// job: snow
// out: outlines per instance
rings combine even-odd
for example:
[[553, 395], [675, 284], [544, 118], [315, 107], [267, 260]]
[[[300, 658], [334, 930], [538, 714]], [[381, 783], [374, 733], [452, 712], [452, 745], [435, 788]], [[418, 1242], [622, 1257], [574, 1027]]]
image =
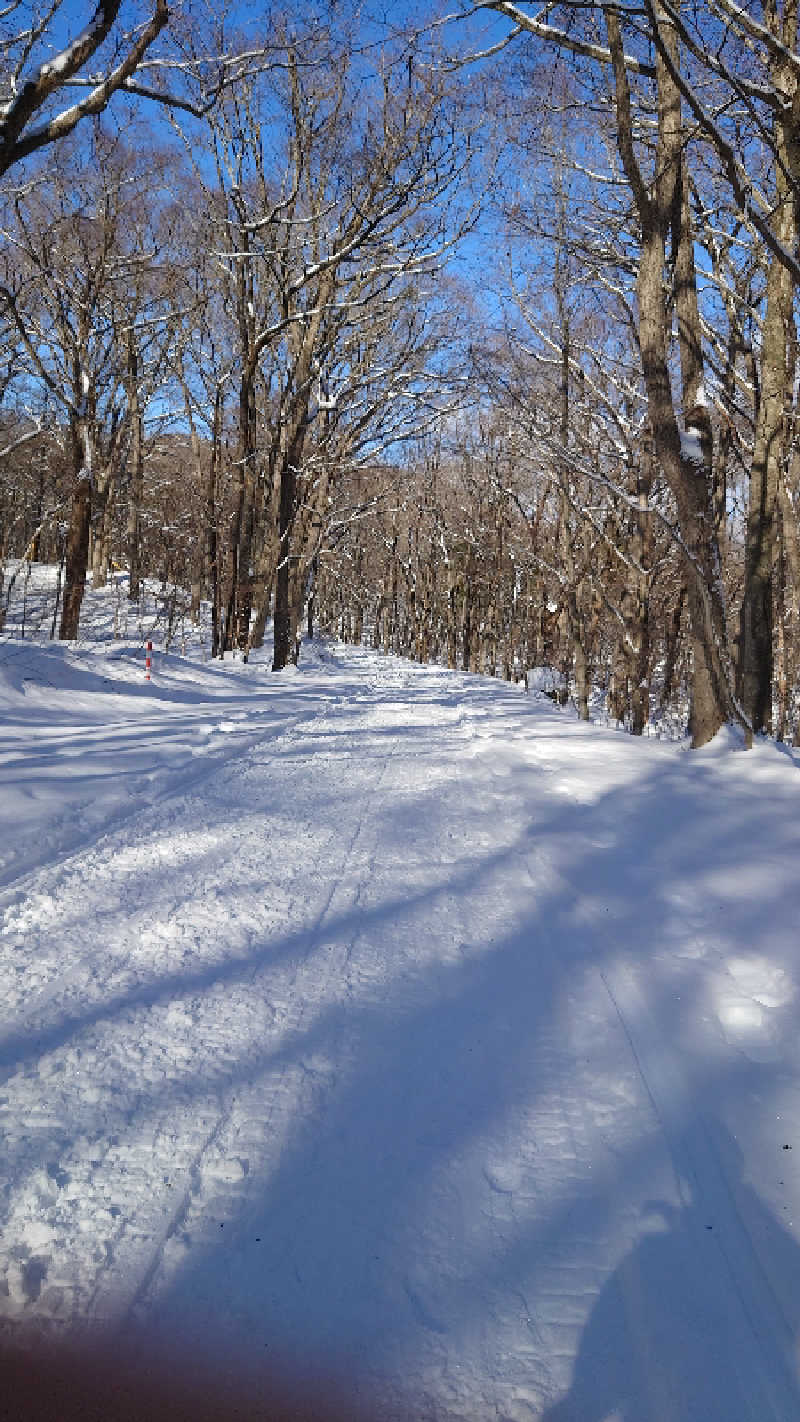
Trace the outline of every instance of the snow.
[[59, 53], [40, 65], [37, 76], [33, 82], [37, 85], [43, 81], [66, 77], [75, 70], [76, 59], [84, 50], [89, 49], [91, 53], [96, 47], [99, 35], [102, 31], [104, 18], [99, 5], [92, 20], [75, 39]]
[[681, 431], [680, 435], [681, 449], [681, 454], [683, 458], [694, 464], [704, 464], [704, 458], [700, 433], [696, 428], [690, 427], [685, 431]]
[[558, 693], [566, 690], [566, 680], [563, 673], [547, 666], [539, 666], [526, 669], [526, 685], [528, 691], [545, 694], [552, 698]]
[[158, 650], [149, 686], [139, 641], [111, 639], [117, 592], [89, 594], [80, 644], [0, 638], [0, 1114], [3, 1136], [0, 1332], [30, 1338], [95, 1338], [257, 1388], [266, 1373], [341, 1384], [368, 1417], [567, 1422], [787, 1422], [800, 1416], [800, 1035], [797, 1030], [800, 817], [796, 755], [761, 738], [747, 754], [727, 732], [701, 754], [589, 724], [522, 688], [330, 643], [311, 643], [293, 675], [272, 676], [264, 660], [204, 662], [198, 633], [187, 637], [187, 657]]
[[740, 727], [730, 724], [722, 726], [711, 740], [694, 752], [694, 758], [707, 759], [717, 759], [728, 756], [732, 752], [744, 751], [746, 747], [745, 733]]

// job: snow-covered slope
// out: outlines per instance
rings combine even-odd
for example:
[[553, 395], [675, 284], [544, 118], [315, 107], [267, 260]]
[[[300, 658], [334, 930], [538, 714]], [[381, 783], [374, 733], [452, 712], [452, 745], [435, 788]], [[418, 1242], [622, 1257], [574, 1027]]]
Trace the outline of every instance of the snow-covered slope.
[[310, 647], [298, 673], [160, 655], [149, 687], [137, 644], [42, 645], [0, 640], [0, 850], [3, 1170], [2, 1327], [117, 1340], [249, 1381], [286, 1366], [301, 1378], [338, 1378], [375, 1416], [561, 1422], [788, 1422], [799, 1417], [800, 1244], [799, 773], [791, 755], [765, 743], [742, 755], [725, 742], [700, 755], [585, 725], [521, 689], [334, 646]]

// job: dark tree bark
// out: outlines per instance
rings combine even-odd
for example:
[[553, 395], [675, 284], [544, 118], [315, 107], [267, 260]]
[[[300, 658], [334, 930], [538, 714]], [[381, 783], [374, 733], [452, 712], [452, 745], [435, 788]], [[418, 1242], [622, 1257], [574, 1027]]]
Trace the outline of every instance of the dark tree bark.
[[[704, 448], [702, 464], [684, 455], [671, 386], [668, 361], [670, 322], [665, 290], [666, 240], [677, 219], [683, 232], [683, 263], [689, 264], [690, 232], [686, 229], [687, 211], [680, 192], [684, 144], [680, 94], [663, 51], [677, 64], [677, 40], [674, 28], [658, 3], [652, 9], [659, 36], [656, 57], [658, 109], [654, 179], [646, 184], [635, 153], [629, 88], [618, 12], [605, 10], [615, 80], [618, 144], [622, 163], [633, 193], [642, 233], [637, 283], [639, 339], [654, 451], [675, 499], [686, 571], [693, 652], [691, 731], [694, 748], [709, 742], [726, 719], [742, 720], [733, 692], [710, 477], [710, 448]], [[692, 368], [699, 364], [699, 341], [695, 339], [692, 290], [685, 271], [676, 293], [681, 303], [684, 396], [691, 390]]]
[[86, 458], [86, 431], [73, 430], [71, 440], [73, 458], [74, 480], [69, 528], [67, 533], [63, 605], [59, 633], [59, 640], [75, 640], [78, 636], [79, 622], [88, 565], [89, 544], [92, 504], [90, 465]]
[[292, 581], [292, 535], [297, 505], [297, 469], [301, 456], [302, 434], [299, 443], [287, 451], [280, 478], [278, 523], [279, 543], [278, 564], [275, 583], [273, 671], [281, 670], [289, 664], [293, 652]]
[[[795, 282], [786, 265], [773, 256], [770, 263], [762, 338], [760, 396], [750, 480], [745, 551], [745, 576], [740, 629], [739, 696], [756, 732], [770, 730], [772, 722], [774, 615], [773, 573], [778, 555], [778, 500], [785, 450], [785, 414]], [[797, 237], [796, 198], [790, 174], [800, 171], [794, 115], [784, 110], [775, 120], [777, 204], [771, 220], [775, 236], [785, 250], [794, 252]], [[797, 36], [797, 11], [795, 3], [785, 7], [782, 41], [793, 51]], [[792, 93], [797, 85], [789, 66], [781, 65], [776, 79], [780, 90]]]

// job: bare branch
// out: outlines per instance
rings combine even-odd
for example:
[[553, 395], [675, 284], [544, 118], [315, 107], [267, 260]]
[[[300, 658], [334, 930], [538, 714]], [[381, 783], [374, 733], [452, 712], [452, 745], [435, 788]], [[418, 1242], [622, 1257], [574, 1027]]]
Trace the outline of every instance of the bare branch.
[[[475, 10], [490, 9], [511, 20], [517, 27], [570, 52], [607, 65], [612, 65], [612, 50], [588, 41], [578, 39], [525, 12], [509, 0], [486, 0], [476, 6]], [[655, 68], [632, 55], [624, 54], [625, 68], [649, 78], [655, 78]]]
[[94, 55], [109, 35], [118, 16], [122, 0], [98, 0], [97, 8], [89, 24], [77, 38], [57, 55], [40, 65], [37, 71], [0, 110], [0, 174], [25, 157], [71, 132], [85, 116], [101, 112], [112, 97], [133, 74], [150, 46], [169, 20], [167, 0], [155, 0], [155, 11], [124, 58], [103, 80], [96, 84], [86, 99], [33, 128], [28, 126], [51, 97], [62, 89]]

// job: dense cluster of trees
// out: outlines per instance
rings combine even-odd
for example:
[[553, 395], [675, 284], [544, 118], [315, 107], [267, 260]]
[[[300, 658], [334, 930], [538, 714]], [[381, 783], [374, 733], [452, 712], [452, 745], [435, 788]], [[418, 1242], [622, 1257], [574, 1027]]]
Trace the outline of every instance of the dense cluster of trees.
[[0, 391], [0, 557], [48, 558], [64, 565], [58, 635], [76, 638], [87, 571], [99, 586], [118, 563], [135, 601], [145, 575], [180, 584], [212, 605], [214, 654], [250, 654], [273, 619], [275, 669], [296, 655], [305, 621], [391, 651], [511, 678], [537, 665], [585, 716], [595, 696], [636, 733], [667, 711], [686, 707], [697, 746], [727, 721], [788, 737], [800, 732], [798, 361], [795, 309], [800, 168], [800, 64], [795, 0], [746, 12], [728, 0], [683, 9], [667, 0], [640, 5], [477, 3], [383, 23], [346, 4], [265, 14], [257, 32], [230, 30], [220, 10], [205, 31], [198, 12], [121, 1], [100, 4], [74, 36], [59, 7], [6, 6], [0, 37]]

